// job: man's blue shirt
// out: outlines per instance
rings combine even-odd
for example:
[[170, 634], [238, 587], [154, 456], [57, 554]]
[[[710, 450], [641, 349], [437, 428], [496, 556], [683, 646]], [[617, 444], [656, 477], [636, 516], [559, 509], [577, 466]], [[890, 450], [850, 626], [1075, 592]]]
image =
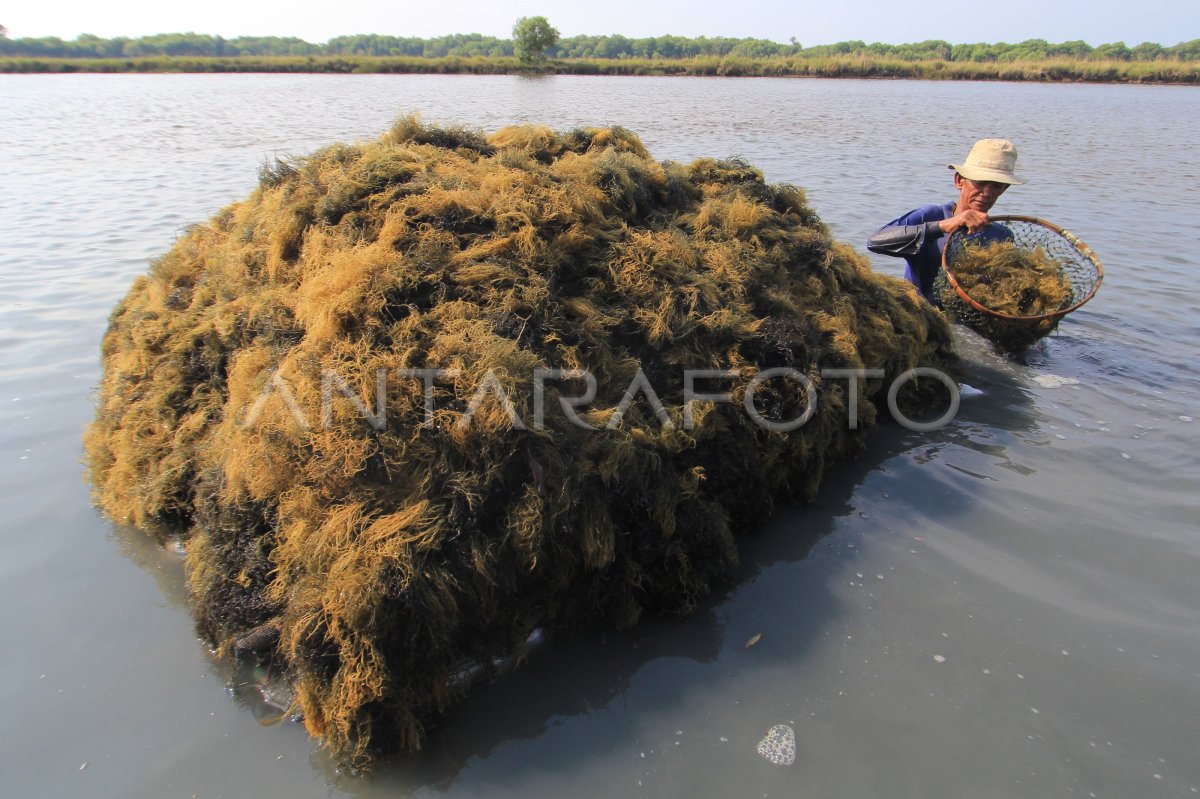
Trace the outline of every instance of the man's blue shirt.
[[937, 223], [953, 216], [956, 202], [952, 201], [942, 205], [932, 204], [924, 205], [886, 224], [872, 237], [867, 246], [871, 251], [904, 257], [907, 263], [905, 278], [914, 284], [925, 298], [934, 302], [933, 283], [941, 264], [941, 254], [945, 239]]

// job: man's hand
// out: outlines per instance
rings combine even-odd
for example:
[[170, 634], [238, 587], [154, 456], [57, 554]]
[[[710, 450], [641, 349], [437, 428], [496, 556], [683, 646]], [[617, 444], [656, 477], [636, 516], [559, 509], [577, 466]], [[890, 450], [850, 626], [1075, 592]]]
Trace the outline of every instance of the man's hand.
[[968, 209], [938, 223], [943, 233], [948, 234], [964, 226], [969, 234], [975, 234], [989, 223], [989, 216], [980, 210]]

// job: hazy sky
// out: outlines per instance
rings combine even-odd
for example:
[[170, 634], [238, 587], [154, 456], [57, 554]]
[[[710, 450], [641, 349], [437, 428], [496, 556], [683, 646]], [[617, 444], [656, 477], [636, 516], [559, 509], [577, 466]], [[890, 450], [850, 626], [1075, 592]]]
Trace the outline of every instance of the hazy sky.
[[563, 35], [620, 33], [632, 37], [657, 35], [759, 37], [785, 42], [794, 37], [805, 46], [853, 39], [898, 43], [940, 38], [954, 43], [1016, 41], [1037, 37], [1055, 42], [1081, 39], [1093, 45], [1121, 40], [1131, 45], [1150, 40], [1167, 46], [1200, 37], [1200, 3], [1195, 0], [1007, 0], [1003, 2], [902, 3], [895, 0], [775, 0], [724, 0], [611, 0], [534, 5], [521, 0], [436, 0], [415, 3], [398, 0], [341, 0], [331, 3], [271, 0], [209, 0], [201, 4], [142, 0], [33, 2], [26, 0], [0, 10], [0, 21], [13, 37], [54, 35], [69, 39], [85, 32], [105, 37], [191, 31], [232, 37], [240, 35], [292, 35], [317, 43], [342, 34], [373, 33], [427, 37], [444, 34], [474, 32], [501, 37], [509, 36], [515, 18], [543, 14]]

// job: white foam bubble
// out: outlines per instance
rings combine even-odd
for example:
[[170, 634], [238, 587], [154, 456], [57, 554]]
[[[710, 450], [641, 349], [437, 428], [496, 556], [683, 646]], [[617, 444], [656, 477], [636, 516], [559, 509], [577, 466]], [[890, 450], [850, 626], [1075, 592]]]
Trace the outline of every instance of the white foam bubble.
[[1032, 381], [1041, 387], [1053, 389], [1065, 386], [1079, 384], [1079, 380], [1074, 378], [1051, 374], [1042, 374], [1033, 376]]

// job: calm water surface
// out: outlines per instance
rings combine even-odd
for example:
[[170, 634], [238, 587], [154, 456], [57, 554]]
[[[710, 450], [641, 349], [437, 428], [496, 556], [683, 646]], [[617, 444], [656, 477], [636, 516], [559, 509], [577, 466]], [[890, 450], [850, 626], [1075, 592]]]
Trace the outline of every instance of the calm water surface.
[[[0, 77], [0, 482], [5, 519], [0, 536], [0, 773], [11, 796], [157, 797], [161, 796], [748, 797], [1181, 797], [1200, 792], [1200, 426], [1197, 188], [1200, 183], [1200, 91], [1190, 88], [733, 79], [121, 75]], [[876, 226], [917, 205], [953, 197], [946, 161], [964, 156], [974, 138], [1001, 134], [1017, 140], [1028, 184], [1009, 191], [995, 210], [1043, 216], [1078, 233], [1102, 256], [1108, 274], [1099, 295], [1021, 364], [998, 358], [965, 330], [959, 337], [981, 396], [965, 400], [957, 421], [933, 434], [877, 429], [863, 458], [834, 472], [815, 507], [781, 509], [767, 529], [748, 540], [736, 582], [687, 621], [556, 642], [509, 679], [476, 691], [453, 711], [425, 751], [368, 780], [339, 774], [296, 724], [262, 725], [191, 633], [178, 559], [96, 515], [81, 477], [79, 433], [91, 415], [100, 339], [109, 309], [183, 227], [248, 194], [263, 159], [381, 133], [396, 115], [413, 109], [432, 120], [492, 128], [517, 121], [631, 127], [661, 160], [741, 154], [774, 180], [800, 184], [837, 237], [860, 245]], [[759, 737], [777, 722], [796, 728], [798, 756], [794, 767], [772, 766], [754, 752]], [[901, 263], [876, 257], [876, 267], [899, 275]]]

